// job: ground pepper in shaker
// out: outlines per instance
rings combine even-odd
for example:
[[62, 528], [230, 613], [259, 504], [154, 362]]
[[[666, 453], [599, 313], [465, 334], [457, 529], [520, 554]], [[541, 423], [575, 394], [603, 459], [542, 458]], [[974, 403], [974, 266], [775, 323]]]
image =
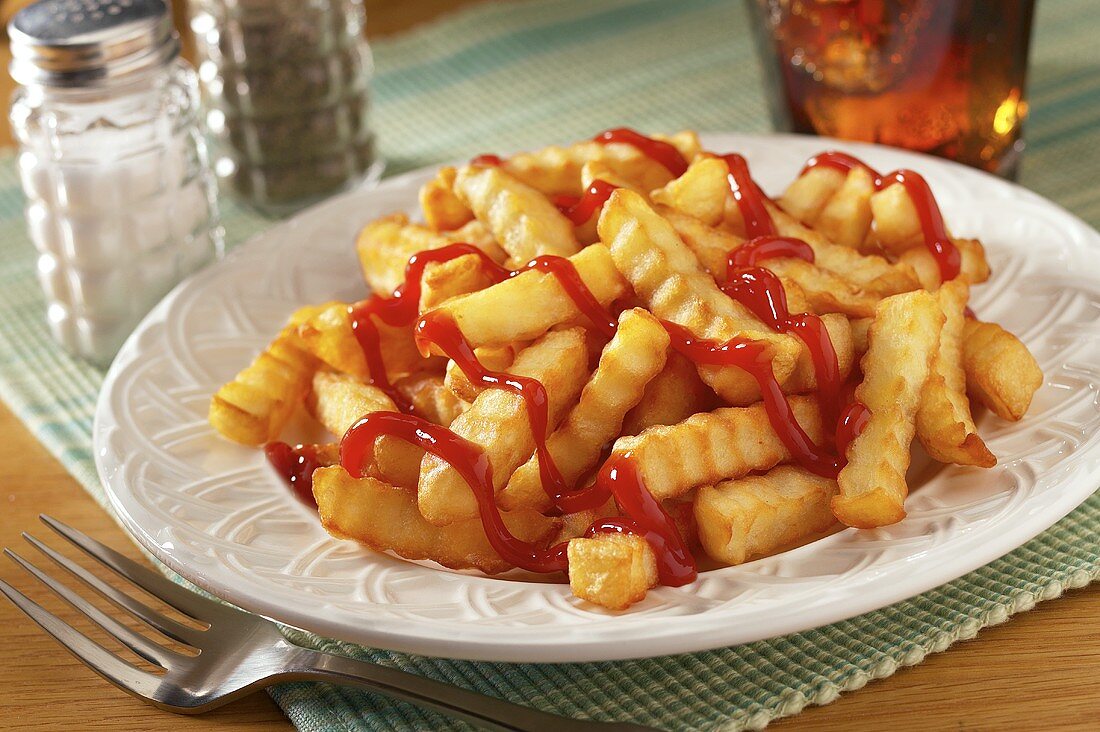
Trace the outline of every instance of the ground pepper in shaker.
[[362, 0], [191, 0], [189, 5], [199, 61], [198, 70], [215, 172], [223, 189], [268, 214], [283, 215], [361, 182], [380, 167], [375, 164], [374, 138], [368, 122], [368, 85], [371, 69], [370, 52], [363, 36], [364, 16]]
[[205, 145], [197, 127], [197, 82], [193, 69], [179, 58], [179, 44], [164, 0], [42, 0], [21, 10], [8, 25], [12, 51], [11, 75], [20, 85], [10, 107], [12, 128], [20, 148], [18, 167], [27, 202], [26, 218], [32, 240], [39, 252], [38, 272], [47, 300], [47, 320], [54, 337], [72, 353], [106, 366], [142, 316], [181, 279], [221, 255], [223, 243]]

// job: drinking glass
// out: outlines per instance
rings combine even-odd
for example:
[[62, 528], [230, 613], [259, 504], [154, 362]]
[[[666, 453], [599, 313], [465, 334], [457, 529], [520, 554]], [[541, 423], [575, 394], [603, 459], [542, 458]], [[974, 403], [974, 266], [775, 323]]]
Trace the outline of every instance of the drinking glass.
[[1014, 176], [1023, 146], [1022, 127], [1028, 113], [1025, 85], [1034, 0], [748, 0], [765, 74], [767, 95], [776, 129], [896, 146], [944, 157], [1008, 177]]

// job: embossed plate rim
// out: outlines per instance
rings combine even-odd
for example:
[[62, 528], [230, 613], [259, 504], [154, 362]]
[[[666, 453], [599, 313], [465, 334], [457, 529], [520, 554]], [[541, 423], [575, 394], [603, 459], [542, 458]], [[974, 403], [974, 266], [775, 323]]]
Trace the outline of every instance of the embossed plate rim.
[[[372, 191], [353, 191], [319, 205], [253, 238], [223, 261], [181, 284], [150, 313], [124, 346], [108, 374], [97, 405], [93, 434], [96, 465], [113, 508], [136, 539], [173, 570], [223, 599], [286, 624], [352, 642], [427, 655], [483, 660], [552, 662], [608, 660], [694, 651], [759, 640], [828, 624], [889, 605], [948, 582], [1011, 551], [1057, 521], [1089, 496], [1100, 479], [1100, 443], [1086, 438], [1053, 475], [1038, 475], [1035, 480], [1055, 480], [1060, 493], [988, 539], [989, 529], [975, 530], [973, 523], [952, 530], [952, 561], [937, 563], [935, 550], [904, 555], [910, 571], [899, 575], [896, 560], [880, 568], [867, 547], [882, 545], [881, 555], [906, 541], [867, 539], [863, 557], [833, 581], [818, 581], [823, 596], [810, 603], [767, 603], [752, 611], [752, 589], [747, 590], [745, 602], [717, 603], [704, 595], [712, 581], [732, 586], [802, 581], [783, 579], [783, 565], [773, 558], [704, 574], [701, 583], [678, 589], [661, 588], [633, 611], [618, 615], [595, 611], [568, 597], [567, 587], [516, 582], [459, 574], [364, 552], [363, 563], [392, 566], [396, 561], [409, 576], [460, 589], [473, 605], [502, 591], [539, 596], [560, 622], [524, 626], [508, 615], [465, 620], [454, 618], [411, 619], [387, 604], [364, 602], [355, 608], [339, 607], [301, 590], [294, 592], [262, 575], [233, 572], [225, 558], [205, 558], [188, 547], [167, 543], [157, 534], [166, 529], [134, 491], [155, 463], [153, 457], [134, 447], [130, 464], [123, 464], [112, 440], [135, 437], [119, 426], [143, 407], [119, 392], [120, 379], [130, 368], [169, 346], [161, 329], [232, 268], [269, 261], [259, 255], [296, 235], [300, 241], [342, 213], [361, 211], [370, 216], [385, 212], [372, 210], [372, 201], [393, 194], [414, 208], [417, 185], [435, 166], [391, 178]], [[703, 135], [708, 149], [739, 150], [749, 156], [805, 157], [826, 147], [848, 149], [884, 167], [912, 166], [934, 179], [953, 176], [983, 189], [983, 202], [1008, 211], [1023, 200], [1071, 230], [1075, 238], [1065, 257], [1100, 253], [1100, 235], [1059, 207], [1018, 186], [953, 163], [889, 148], [796, 136], [715, 134]], [[853, 532], [849, 530], [779, 556], [789, 566], [812, 561], [823, 552], [854, 550], [844, 545]], [[766, 189], [798, 171], [757, 171]], [[205, 353], [185, 353], [196, 369]], [[1100, 276], [1085, 277], [1100, 291]]]

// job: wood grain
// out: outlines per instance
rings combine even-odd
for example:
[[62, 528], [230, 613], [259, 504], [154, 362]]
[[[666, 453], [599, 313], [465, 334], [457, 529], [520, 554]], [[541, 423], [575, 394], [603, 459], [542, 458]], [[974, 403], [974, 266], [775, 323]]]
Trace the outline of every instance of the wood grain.
[[[1096, 634], [1096, 619], [1100, 617], [1100, 586], [1094, 586], [1040, 606], [924, 662], [841, 698], [836, 702], [775, 723], [774, 729], [857, 730], [1095, 729], [1100, 700], [1100, 634]], [[268, 696], [261, 694], [202, 717], [188, 718], [160, 712], [131, 698], [107, 684], [65, 652], [6, 601], [0, 600], [0, 729], [193, 730], [276, 730], [292, 728]], [[45, 511], [137, 558], [141, 556], [122, 531], [6, 409], [0, 405], [0, 546], [8, 546], [33, 559], [39, 559], [19, 536], [25, 529], [45, 539], [50, 533], [35, 517]], [[399, 3], [368, 0], [369, 34], [380, 35], [396, 32], [472, 2], [468, 0], [416, 0]], [[69, 620], [76, 616], [10, 563], [4, 561], [0, 575]], [[7, 100], [13, 85], [7, 74], [0, 77], [0, 100]], [[0, 145], [10, 143], [10, 132], [5, 121], [0, 124]], [[0, 47], [0, 63], [6, 65], [10, 55], [5, 41]]]

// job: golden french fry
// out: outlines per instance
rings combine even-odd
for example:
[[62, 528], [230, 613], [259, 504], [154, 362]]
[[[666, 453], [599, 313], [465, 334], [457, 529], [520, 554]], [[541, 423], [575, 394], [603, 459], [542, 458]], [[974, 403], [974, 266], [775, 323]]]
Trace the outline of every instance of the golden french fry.
[[[361, 347], [352, 329], [348, 305], [343, 303], [331, 303], [323, 310], [307, 320], [298, 327], [297, 334], [305, 348], [312, 354], [335, 370], [355, 376], [365, 380], [371, 376]], [[391, 379], [422, 368], [426, 365], [414, 343], [412, 329], [393, 327], [374, 320], [378, 328], [383, 362]]]
[[619, 516], [620, 512], [613, 498], [609, 498], [607, 502], [598, 508], [561, 515], [561, 527], [554, 539], [550, 541], [549, 546], [555, 546], [564, 541], [582, 537], [593, 523], [599, 520]]
[[854, 358], [861, 359], [868, 349], [868, 335], [870, 326], [873, 320], [870, 316], [865, 318], [857, 318], [849, 320], [850, 332], [853, 346]]
[[[619, 437], [614, 444], [614, 453], [633, 455], [644, 483], [653, 495], [660, 500], [677, 497], [696, 487], [743, 476], [752, 471], [767, 470], [790, 459], [790, 454], [773, 430], [762, 403], [747, 407], [729, 407], [694, 415], [677, 424], [651, 427], [634, 436]], [[795, 396], [789, 400], [797, 421], [814, 442], [820, 443], [822, 430], [817, 402], [813, 397]]]
[[252, 363], [219, 389], [212, 397], [208, 414], [209, 423], [226, 438], [245, 445], [261, 445], [276, 438], [308, 391], [311, 377], [319, 362], [304, 346], [297, 333], [296, 323], [315, 315], [317, 307], [299, 309], [290, 319], [290, 323]]
[[691, 549], [701, 546], [699, 536], [698, 527], [693, 508], [697, 491], [694, 489], [683, 494], [661, 502], [662, 508], [672, 520], [680, 537], [683, 541], [685, 546]]
[[962, 356], [968, 394], [1003, 419], [1017, 422], [1027, 412], [1034, 394], [1043, 384], [1043, 374], [1033, 355], [1017, 337], [996, 324], [968, 318], [964, 322], [962, 340]]
[[815, 167], [796, 177], [777, 202], [781, 208], [793, 217], [804, 224], [812, 227], [830, 200], [846, 181], [846, 175], [841, 171], [828, 167]]
[[[491, 575], [511, 568], [490, 545], [478, 518], [441, 527], [429, 524], [418, 512], [415, 492], [390, 485], [371, 477], [353, 478], [340, 465], [317, 469], [313, 475], [313, 489], [323, 527], [336, 538], [355, 540], [377, 551], [390, 551], [407, 559], [418, 560], [428, 559], [453, 569], [478, 569]], [[505, 525], [512, 534], [524, 541], [543, 543], [555, 534], [560, 522], [532, 511], [502, 512]]]
[[729, 169], [724, 161], [714, 156], [704, 155], [693, 160], [685, 173], [661, 188], [651, 191], [650, 198], [654, 203], [692, 217], [709, 226], [719, 226], [725, 218], [726, 198], [730, 193], [728, 179]]
[[[565, 482], [572, 485], [597, 465], [604, 445], [613, 441], [620, 433], [624, 417], [640, 400], [648, 383], [664, 367], [669, 341], [668, 335], [657, 319], [642, 309], [625, 310], [620, 317], [617, 332], [601, 354], [597, 368], [581, 393], [580, 398], [558, 428], [547, 438], [547, 447]], [[515, 471], [498, 497], [499, 504], [505, 509], [528, 507], [545, 510], [552, 506], [542, 483], [538, 455], [533, 455]]]
[[[914, 290], [920, 287], [920, 281], [910, 265], [904, 261], [893, 263], [878, 255], [861, 253], [855, 249], [832, 242], [818, 232], [803, 225], [774, 205], [765, 200], [765, 205], [769, 212], [779, 235], [801, 239], [810, 245], [815, 254], [815, 264], [846, 279], [867, 293], [882, 297]], [[740, 214], [731, 196], [727, 205], [727, 222], [732, 214], [740, 221]], [[738, 224], [733, 229], [738, 232]]]
[[469, 243], [481, 249], [498, 263], [503, 263], [507, 256], [495, 242], [487, 229], [479, 222], [473, 221], [454, 231], [440, 233], [426, 227], [410, 223], [406, 215], [398, 213], [375, 220], [362, 229], [356, 241], [356, 247], [365, 279], [373, 291], [387, 296], [404, 281], [406, 265], [412, 256], [422, 251], [438, 249], [457, 242]]
[[875, 190], [872, 176], [864, 167], [857, 167], [849, 171], [842, 185], [828, 201], [811, 226], [830, 241], [852, 248], [859, 248], [867, 237], [871, 229], [872, 215], [870, 201]]
[[399, 380], [393, 385], [397, 390], [412, 406], [414, 413], [436, 424], [447, 426], [470, 405], [458, 397], [446, 386], [444, 375], [432, 373], [415, 373]]
[[[696, 336], [722, 342], [738, 337], [766, 343], [773, 353], [772, 368], [775, 376], [781, 383], [791, 374], [802, 346], [795, 338], [770, 331], [746, 309], [721, 292], [668, 222], [656, 213], [638, 193], [621, 189], [615, 191], [605, 206], [599, 222], [600, 239], [609, 247], [616, 266], [654, 315], [685, 327]], [[700, 366], [699, 372], [704, 381], [730, 403], [750, 401], [757, 388], [754, 379], [742, 370], [732, 367]]]
[[[952, 239], [952, 243], [958, 248], [961, 257], [959, 278], [970, 284], [979, 284], [988, 280], [991, 270], [985, 257], [984, 248], [977, 239]], [[909, 265], [916, 273], [922, 287], [931, 290], [937, 289], [942, 283], [938, 263], [922, 242], [919, 246], [911, 247], [900, 256], [899, 262]]]
[[700, 488], [696, 493], [694, 511], [701, 544], [710, 557], [728, 564], [739, 564], [753, 558], [769, 555], [794, 543], [826, 530], [837, 522], [830, 508], [830, 502], [837, 491], [837, 481], [816, 475], [800, 467], [787, 465], [777, 467], [762, 475], [751, 475]]
[[342, 437], [347, 430], [365, 414], [380, 411], [398, 411], [392, 399], [377, 387], [367, 384], [358, 378], [350, 375], [323, 371], [318, 371], [313, 375], [311, 392], [306, 400], [307, 409], [328, 431], [338, 437]]
[[878, 245], [885, 251], [894, 255], [899, 255], [909, 249], [923, 244], [923, 235], [919, 217], [905, 186], [899, 183], [894, 183], [871, 196], [870, 203], [874, 224], [874, 236]]
[[865, 380], [856, 388], [855, 397], [869, 409], [870, 418], [862, 431], [847, 448], [848, 463], [838, 476], [839, 494], [832, 499], [832, 509], [837, 518], [848, 526], [870, 528], [896, 523], [906, 516], [903, 505], [909, 490], [904, 478], [911, 459], [910, 449], [921, 392], [928, 378], [945, 317], [934, 295], [923, 290], [885, 298], [879, 304], [868, 335], [869, 347], [861, 363]]
[[[330, 432], [341, 438], [351, 426], [368, 413], [383, 411], [397, 411], [396, 405], [383, 391], [350, 375], [319, 371], [314, 375], [311, 392], [306, 401], [308, 411]], [[415, 487], [418, 479], [420, 462], [424, 451], [416, 446], [392, 437], [384, 436], [376, 440], [373, 456], [367, 468], [368, 473], [388, 483], [405, 487]]]
[[930, 374], [922, 392], [916, 422], [916, 435], [928, 454], [940, 462], [990, 467], [996, 464], [996, 458], [989, 450], [977, 432], [965, 390], [965, 375], [962, 363], [962, 337], [965, 319], [964, 312], [970, 291], [965, 282], [957, 279], [943, 284], [937, 293], [937, 299], [945, 316], [945, 322], [940, 335], [938, 348], [933, 358]]
[[[494, 487], [499, 493], [517, 467], [533, 453], [535, 444], [525, 403], [520, 396], [498, 389], [490, 389], [480, 393], [469, 408], [449, 426], [454, 433], [481, 446], [492, 467]], [[518, 354], [509, 373], [536, 379], [544, 385], [548, 399], [548, 429], [555, 428], [567, 406], [575, 401], [588, 376], [584, 330], [574, 329], [550, 332]], [[471, 489], [453, 467], [432, 455], [426, 455], [421, 467], [418, 494], [418, 504], [423, 515], [430, 523], [441, 525], [477, 516], [477, 505]]]
[[580, 248], [574, 235], [572, 223], [539, 191], [526, 185], [497, 167], [465, 166], [457, 172], [454, 191], [492, 233], [495, 239], [509, 255], [508, 266], [517, 267], [540, 255], [549, 254], [568, 256], [576, 253]]
[[[586, 193], [594, 182], [599, 181], [616, 187], [631, 189], [643, 194], [650, 189], [644, 187], [646, 183], [630, 180], [624, 177], [605, 160], [594, 160], [585, 163], [581, 171], [581, 177], [583, 189]], [[578, 241], [585, 246], [597, 242], [599, 238], [597, 227], [600, 211], [598, 207], [588, 220], [574, 227]]]
[[[535, 339], [557, 324], [588, 321], [552, 274], [531, 270], [480, 291], [451, 299], [436, 310], [451, 316], [472, 347], [501, 346]], [[628, 292], [629, 286], [619, 273], [607, 248], [596, 243], [569, 258], [580, 278], [601, 304], [605, 306]]]
[[[839, 372], [842, 379], [848, 375], [855, 364], [854, 346], [849, 321], [844, 315], [833, 313], [820, 316], [836, 353]], [[783, 386], [784, 393], [800, 393], [815, 389], [817, 385], [816, 372], [813, 360], [808, 349], [802, 349], [794, 370]]]
[[[530, 344], [525, 342], [502, 346], [477, 348], [474, 352], [479, 362], [487, 369], [491, 371], [506, 371], [514, 360], [517, 353]], [[458, 365], [452, 360], [447, 361], [444, 383], [455, 397], [466, 402], [472, 402], [483, 391], [484, 386], [471, 382]]]
[[[858, 317], [871, 315], [878, 297], [862, 290], [841, 276], [800, 259], [788, 258], [768, 259], [764, 265], [782, 279], [795, 282], [807, 298], [815, 313], [837, 313]], [[744, 244], [744, 240], [727, 231], [707, 225], [695, 218], [666, 207], [662, 207], [657, 210], [673, 227], [684, 242], [695, 254], [705, 269], [718, 281], [725, 280], [729, 254]], [[801, 311], [791, 300], [788, 293], [790, 312]]]
[[644, 598], [648, 590], [657, 584], [658, 578], [655, 554], [645, 539], [635, 535], [606, 533], [587, 538], [571, 539], [568, 546], [569, 579], [572, 592], [577, 597], [613, 610], [623, 610]]
[[457, 170], [452, 166], [443, 166], [438, 172], [435, 178], [424, 184], [419, 191], [419, 201], [425, 220], [429, 227], [437, 231], [448, 231], [460, 228], [474, 219], [474, 214], [453, 191]]
[[[604, 144], [591, 141], [582, 141], [565, 147], [551, 146], [533, 152], [517, 154], [504, 162], [503, 167], [509, 174], [547, 195], [579, 195], [583, 193], [582, 170], [585, 163], [598, 162], [618, 176], [635, 182], [642, 190], [649, 190], [664, 185], [672, 176], [664, 167], [629, 145], [620, 143]], [[692, 160], [701, 150], [699, 139], [693, 131], [683, 131], [670, 136], [654, 135], [655, 139], [668, 142], [678, 149], [685, 160]]]
[[[816, 231], [805, 226], [770, 201], [764, 202], [778, 235], [802, 239], [814, 249], [816, 265], [846, 279], [869, 294], [884, 296], [916, 289], [920, 284], [910, 266], [904, 263], [891, 263], [882, 257], [862, 254], [854, 249], [830, 241]], [[742, 237], [745, 232], [739, 209], [729, 189], [727, 164], [719, 158], [703, 156], [695, 160], [684, 175], [651, 194], [653, 201], [695, 218], [710, 226], [723, 226]]]
[[648, 383], [640, 401], [625, 417], [622, 429], [622, 435], [636, 435], [648, 427], [659, 425], [671, 425], [682, 421], [694, 414], [707, 411], [715, 407], [716, 395], [700, 378], [693, 363], [678, 353], [669, 352], [664, 369]]
[[581, 170], [581, 176], [582, 190], [587, 191], [588, 187], [596, 180], [601, 180], [617, 187], [631, 189], [644, 195], [651, 189], [646, 187], [644, 181], [628, 178], [629, 172], [625, 172], [608, 161], [603, 159], [596, 159], [585, 163]]
[[494, 283], [479, 256], [470, 254], [449, 261], [431, 264], [425, 269], [421, 282], [421, 296], [418, 309], [422, 313], [428, 311], [455, 297], [485, 289]]

